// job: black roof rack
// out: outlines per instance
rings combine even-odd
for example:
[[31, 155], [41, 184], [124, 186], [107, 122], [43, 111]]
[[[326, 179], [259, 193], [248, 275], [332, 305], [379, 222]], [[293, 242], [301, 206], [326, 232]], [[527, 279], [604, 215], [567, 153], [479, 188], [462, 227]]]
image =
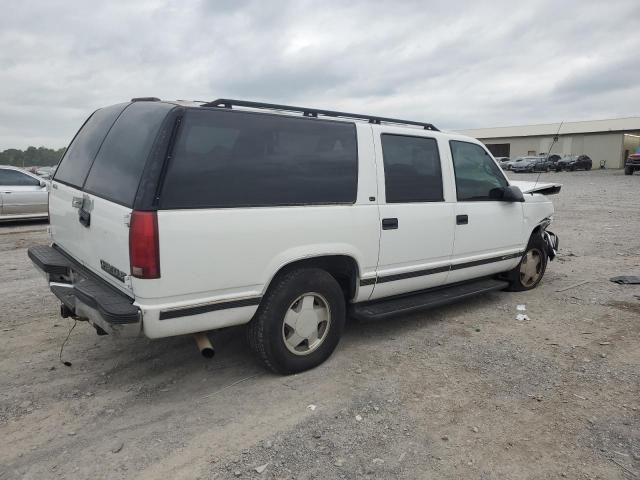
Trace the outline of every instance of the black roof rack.
[[131, 99], [131, 102], [150, 101], [161, 101], [161, 99], [156, 97], [135, 97]]
[[322, 116], [350, 119], [366, 120], [370, 123], [375, 124], [388, 123], [402, 125], [410, 125], [423, 127], [425, 130], [440, 131], [433, 124], [413, 121], [359, 114], [302, 107], [266, 103], [240, 100], [226, 99], [218, 99], [204, 104], [200, 107], [215, 107], [232, 109], [233, 106], [274, 110], [289, 112], [298, 112], [303, 114], [303, 116], [316, 118], [321, 115]]

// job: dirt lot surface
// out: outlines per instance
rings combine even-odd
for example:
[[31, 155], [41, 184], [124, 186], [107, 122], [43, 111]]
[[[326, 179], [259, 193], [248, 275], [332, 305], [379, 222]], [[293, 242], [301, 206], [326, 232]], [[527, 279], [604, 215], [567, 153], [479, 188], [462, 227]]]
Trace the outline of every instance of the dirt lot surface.
[[[0, 478], [183, 479], [467, 478], [472, 479], [640, 479], [640, 300], [640, 286], [623, 286], [609, 282], [610, 276], [640, 273], [640, 175], [624, 176], [619, 170], [545, 174], [540, 178], [564, 183], [563, 191], [554, 198], [557, 211], [552, 229], [561, 237], [561, 256], [551, 264], [540, 287], [528, 293], [495, 293], [467, 302], [383, 323], [349, 323], [344, 337], [331, 359], [319, 368], [303, 374], [281, 378], [264, 371], [249, 354], [242, 327], [212, 334], [217, 353], [213, 361], [200, 358], [190, 336], [160, 340], [99, 338], [88, 325], [80, 322], [71, 335], [63, 356], [74, 364], [65, 368], [57, 355], [73, 321], [59, 318], [57, 302], [27, 258], [26, 247], [47, 242], [46, 224], [0, 225], [0, 331]], [[525, 303], [529, 320], [516, 321], [516, 305]], [[535, 175], [520, 175], [516, 179], [530, 180]]]

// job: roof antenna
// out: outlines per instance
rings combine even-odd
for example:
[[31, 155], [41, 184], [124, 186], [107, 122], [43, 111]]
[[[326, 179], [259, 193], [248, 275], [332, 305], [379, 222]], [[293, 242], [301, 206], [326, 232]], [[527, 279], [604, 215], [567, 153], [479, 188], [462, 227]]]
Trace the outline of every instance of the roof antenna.
[[[553, 138], [550, 146], [547, 153], [544, 158], [545, 159], [545, 163], [548, 162], [548, 159], [551, 151], [556, 142], [559, 140], [559, 134], [561, 129], [564, 122], [565, 121], [561, 121], [557, 131]], [[540, 170], [533, 188], [535, 190], [536, 187], [542, 172], [542, 170]]]

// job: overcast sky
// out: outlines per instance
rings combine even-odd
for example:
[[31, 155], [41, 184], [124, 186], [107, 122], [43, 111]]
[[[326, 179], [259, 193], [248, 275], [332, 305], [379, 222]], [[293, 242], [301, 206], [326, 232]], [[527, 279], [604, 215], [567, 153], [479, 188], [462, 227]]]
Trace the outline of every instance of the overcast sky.
[[277, 102], [422, 120], [450, 129], [606, 118], [640, 115], [640, 0], [572, 1], [481, 2], [472, 0], [462, 2], [346, 0], [286, 1], [269, 0], [181, 1], [139, 0], [97, 2], [82, 0], [22, 0], [4, 8], [0, 21], [0, 149], [42, 146], [65, 147], [84, 119], [96, 108], [140, 96], [157, 96], [164, 99], [211, 99], [226, 97]]

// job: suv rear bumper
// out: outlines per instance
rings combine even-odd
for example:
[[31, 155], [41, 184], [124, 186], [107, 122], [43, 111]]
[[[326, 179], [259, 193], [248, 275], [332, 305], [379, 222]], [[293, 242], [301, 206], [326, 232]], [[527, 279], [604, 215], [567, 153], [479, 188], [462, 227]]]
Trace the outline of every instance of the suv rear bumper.
[[120, 336], [139, 336], [142, 331], [142, 315], [140, 309], [133, 304], [133, 299], [113, 287], [64, 254], [54, 246], [45, 245], [28, 248], [28, 255], [37, 268], [43, 272], [48, 282], [52, 291], [74, 318], [85, 320], [113, 335]]

